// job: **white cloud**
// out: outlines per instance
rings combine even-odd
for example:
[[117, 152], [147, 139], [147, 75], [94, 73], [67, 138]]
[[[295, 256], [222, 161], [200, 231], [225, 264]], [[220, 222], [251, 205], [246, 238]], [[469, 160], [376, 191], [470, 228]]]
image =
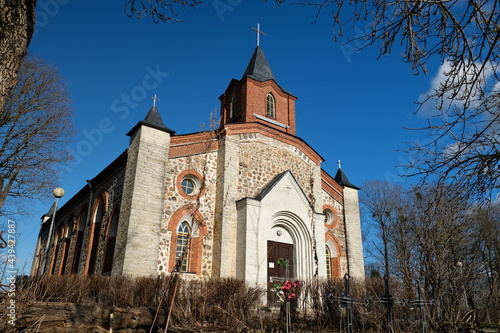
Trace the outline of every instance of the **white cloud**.
[[[441, 65], [436, 74], [431, 80], [431, 86], [428, 91], [420, 95], [418, 101], [421, 103], [425, 102], [420, 109], [419, 113], [421, 117], [428, 118], [439, 115], [446, 118], [448, 109], [455, 107], [460, 108], [464, 106], [464, 100], [459, 97], [468, 94], [471, 96], [471, 105], [477, 104], [479, 99], [484, 92], [488, 93], [487, 85], [493, 80], [495, 71], [498, 65], [486, 64], [482, 69], [482, 64], [476, 63], [465, 68], [458, 67], [446, 59]], [[426, 101], [429, 96], [436, 96], [446, 82], [449, 87], [455, 86], [455, 88], [443, 91], [441, 99], [431, 98]], [[500, 91], [500, 82], [495, 82], [490, 91]], [[474, 74], [481, 70], [482, 72], [479, 81], [473, 82]]]

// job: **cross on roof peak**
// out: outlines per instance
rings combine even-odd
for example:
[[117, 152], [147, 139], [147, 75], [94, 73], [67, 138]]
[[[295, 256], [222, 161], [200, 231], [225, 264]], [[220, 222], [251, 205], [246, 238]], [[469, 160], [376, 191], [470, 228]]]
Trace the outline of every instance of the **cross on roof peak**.
[[341, 166], [342, 164], [340, 160], [337, 161], [339, 169], [341, 169]]
[[161, 100], [157, 98], [156, 95], [156, 94], [152, 97], [150, 97], [154, 100], [153, 105], [155, 108], [156, 106], [156, 101], [159, 100], [157, 101]]
[[257, 32], [257, 46], [260, 47], [260, 34], [265, 35], [263, 36], [267, 36], [267, 34], [263, 33], [260, 29], [260, 25], [258, 22], [257, 27], [257, 29], [256, 29], [252, 27], [250, 28], [253, 30]]

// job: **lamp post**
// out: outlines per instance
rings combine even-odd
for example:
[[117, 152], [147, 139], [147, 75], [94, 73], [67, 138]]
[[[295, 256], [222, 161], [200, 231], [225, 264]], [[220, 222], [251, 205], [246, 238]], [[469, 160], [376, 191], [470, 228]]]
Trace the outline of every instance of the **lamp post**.
[[390, 287], [389, 283], [390, 277], [389, 261], [388, 256], [389, 256], [388, 249], [388, 240], [387, 229], [388, 227], [385, 218], [390, 219], [392, 214], [388, 211], [377, 214], [373, 214], [372, 217], [377, 218], [382, 232], [382, 240], [384, 248], [384, 263], [385, 269], [384, 280], [385, 292], [382, 298], [384, 305], [386, 308], [386, 333], [393, 333], [392, 312], [393, 302], [392, 297], [390, 294]]
[[55, 221], [55, 217], [57, 209], [58, 203], [58, 199], [64, 196], [65, 192], [62, 188], [57, 188], [53, 190], [53, 194], [55, 198], [55, 204], [54, 202], [53, 210], [49, 232], [47, 241], [46, 246], [44, 258], [44, 263], [42, 267], [42, 275], [45, 274], [48, 260], [48, 256], [52, 241], [52, 235], [54, 227]]
[[463, 269], [463, 263], [460, 261], [459, 260], [456, 264], [457, 268], [459, 269], [460, 277], [460, 281], [461, 289], [463, 289], [463, 300], [467, 311], [468, 309], [468, 303], [466, 290], [465, 283], [463, 275], [462, 267]]

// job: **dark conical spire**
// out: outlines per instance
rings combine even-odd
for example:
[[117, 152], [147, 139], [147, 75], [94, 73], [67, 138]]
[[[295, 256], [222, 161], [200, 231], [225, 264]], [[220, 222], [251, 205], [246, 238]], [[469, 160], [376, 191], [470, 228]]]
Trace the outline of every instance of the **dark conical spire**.
[[274, 76], [261, 48], [257, 46], [243, 75], [243, 78], [249, 77], [260, 82], [269, 81], [267, 80], [272, 80], [276, 81]]
[[167, 132], [171, 134], [175, 134], [175, 131], [172, 130], [165, 126], [157, 108], [154, 104], [150, 109], [145, 118], [137, 124], [134, 127], [127, 135], [130, 136], [140, 125], [144, 125], [161, 130]]
[[156, 106], [152, 106], [145, 118], [143, 122], [160, 128], [166, 128], [162, 120], [158, 110]]
[[340, 167], [339, 168], [334, 178], [335, 181], [340, 185], [346, 187], [354, 188], [359, 190], [360, 188], [350, 183], [350, 182], [345, 174]]

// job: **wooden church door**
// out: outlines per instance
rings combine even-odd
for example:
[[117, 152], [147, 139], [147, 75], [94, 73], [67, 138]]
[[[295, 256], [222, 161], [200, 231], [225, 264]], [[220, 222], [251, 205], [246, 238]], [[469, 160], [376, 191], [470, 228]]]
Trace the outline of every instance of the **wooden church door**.
[[[282, 286], [287, 278], [290, 279], [294, 277], [294, 261], [293, 244], [270, 241], [268, 241], [268, 301], [270, 306], [276, 306], [278, 298], [276, 294], [273, 290], [275, 284]], [[288, 259], [288, 277], [286, 268], [278, 264], [278, 259]]]

